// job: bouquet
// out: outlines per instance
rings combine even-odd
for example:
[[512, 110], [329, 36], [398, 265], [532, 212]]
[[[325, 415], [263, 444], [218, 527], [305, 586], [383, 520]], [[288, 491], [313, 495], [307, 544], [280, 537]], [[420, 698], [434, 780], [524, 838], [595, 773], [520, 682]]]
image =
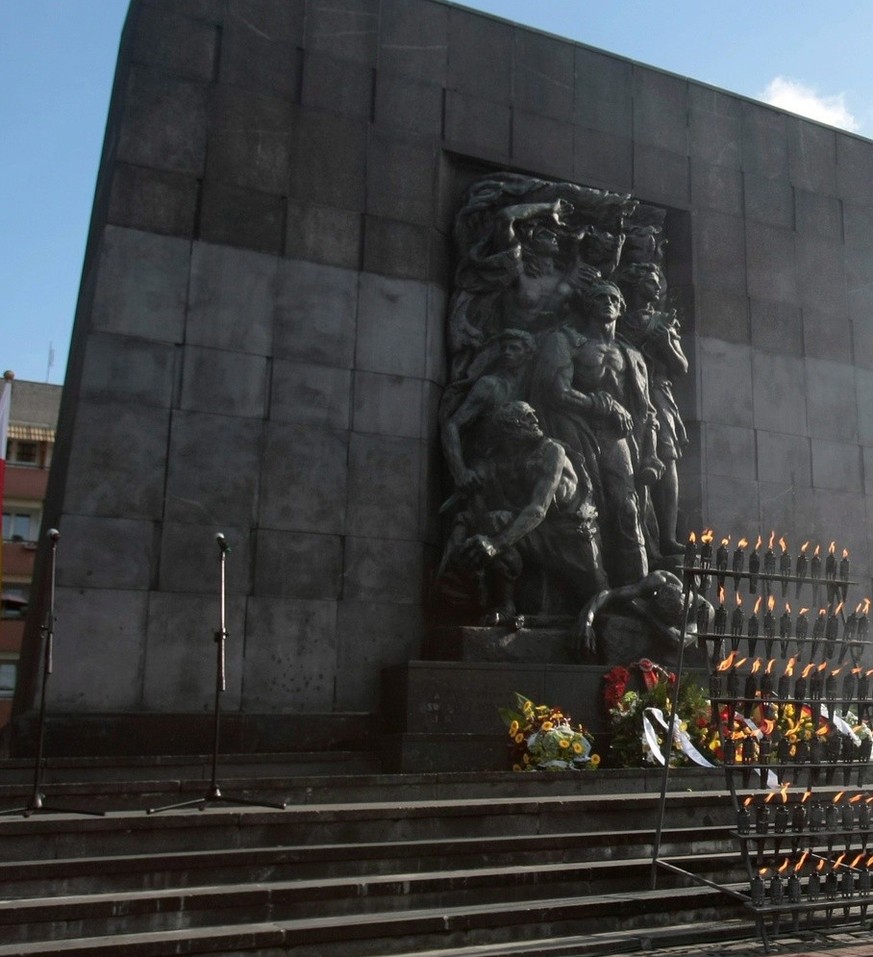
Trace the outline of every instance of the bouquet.
[[524, 695], [515, 692], [516, 703], [514, 709], [501, 708], [500, 713], [507, 727], [511, 742], [510, 746], [512, 766], [514, 771], [597, 769], [601, 758], [593, 750], [593, 736], [581, 725], [572, 726], [570, 715], [545, 705], [536, 705]]

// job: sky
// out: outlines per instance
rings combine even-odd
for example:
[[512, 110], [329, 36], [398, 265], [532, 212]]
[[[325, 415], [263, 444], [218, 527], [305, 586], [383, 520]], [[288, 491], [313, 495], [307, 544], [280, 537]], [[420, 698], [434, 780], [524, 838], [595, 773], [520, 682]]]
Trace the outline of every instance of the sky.
[[[11, 368], [19, 379], [62, 383], [119, 40], [128, 0], [0, 0], [0, 309], [0, 371]], [[868, 0], [793, 0], [536, 0], [469, 0], [467, 6], [599, 48], [873, 138], [873, 4]]]

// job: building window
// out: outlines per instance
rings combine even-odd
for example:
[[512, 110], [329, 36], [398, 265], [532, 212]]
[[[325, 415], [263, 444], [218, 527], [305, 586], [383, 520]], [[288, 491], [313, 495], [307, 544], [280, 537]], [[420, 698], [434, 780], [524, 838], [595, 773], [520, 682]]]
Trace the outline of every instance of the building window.
[[14, 695], [17, 678], [17, 673], [18, 667], [16, 662], [4, 661], [0, 661], [0, 698], [8, 698]]
[[39, 445], [36, 441], [10, 440], [8, 446], [7, 459], [8, 463], [20, 466], [39, 466]]
[[40, 519], [40, 510], [15, 507], [10, 507], [8, 511], [2, 511], [2, 537], [4, 541], [34, 542], [38, 539]]
[[0, 604], [0, 616], [4, 619], [23, 619], [26, 615], [29, 598], [30, 585], [26, 584], [10, 583], [4, 587]]

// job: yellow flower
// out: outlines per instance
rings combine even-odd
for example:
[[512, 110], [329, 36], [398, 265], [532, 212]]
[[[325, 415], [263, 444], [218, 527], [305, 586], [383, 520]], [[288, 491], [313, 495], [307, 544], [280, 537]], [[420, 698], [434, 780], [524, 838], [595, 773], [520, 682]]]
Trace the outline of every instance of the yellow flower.
[[599, 754], [593, 753], [589, 759], [589, 763], [595, 766], [599, 765], [601, 761]]
[[523, 761], [525, 765], [529, 764], [530, 762], [530, 757], [528, 753], [523, 754]]
[[562, 749], [566, 749], [570, 746], [568, 741], [567, 740], [563, 738], [559, 740], [559, 745]]
[[514, 764], [512, 770], [515, 772], [521, 772], [523, 769], [520, 765], [516, 764]]
[[514, 737], [518, 733], [519, 729], [519, 724], [517, 720], [513, 720], [509, 727], [509, 735]]
[[544, 731], [548, 731], [554, 729], [554, 724], [550, 721], [543, 721], [541, 728]]
[[524, 739], [524, 735], [520, 733], [519, 733], [517, 734], [516, 734], [514, 739], [515, 743], [519, 744], [523, 743]]
[[572, 746], [573, 750], [576, 754], [580, 754], [582, 751], [582, 745], [578, 741], [574, 741]]

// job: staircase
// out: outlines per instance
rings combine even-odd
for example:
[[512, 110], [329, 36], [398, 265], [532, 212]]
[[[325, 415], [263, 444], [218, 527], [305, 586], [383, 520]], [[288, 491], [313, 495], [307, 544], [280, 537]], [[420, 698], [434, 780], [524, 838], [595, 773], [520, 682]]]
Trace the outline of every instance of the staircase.
[[[142, 957], [183, 954], [331, 957], [406, 955], [450, 957], [617, 954], [687, 942], [755, 936], [753, 926], [736, 900], [715, 889], [660, 870], [656, 889], [650, 889], [652, 841], [658, 815], [660, 773], [639, 771], [520, 775], [506, 773], [382, 775], [365, 772], [306, 776], [290, 757], [223, 759], [222, 793], [268, 802], [290, 802], [285, 810], [216, 802], [205, 808], [147, 814], [145, 808], [206, 794], [208, 763], [187, 757], [125, 763], [53, 759], [45, 774], [47, 804], [108, 810], [104, 817], [59, 813], [0, 817], [0, 957], [13, 954]], [[735, 845], [729, 834], [732, 818], [720, 774], [684, 770], [672, 773], [662, 839], [662, 856], [708, 880], [745, 886]], [[28, 803], [25, 762], [0, 762], [0, 809]]]

